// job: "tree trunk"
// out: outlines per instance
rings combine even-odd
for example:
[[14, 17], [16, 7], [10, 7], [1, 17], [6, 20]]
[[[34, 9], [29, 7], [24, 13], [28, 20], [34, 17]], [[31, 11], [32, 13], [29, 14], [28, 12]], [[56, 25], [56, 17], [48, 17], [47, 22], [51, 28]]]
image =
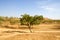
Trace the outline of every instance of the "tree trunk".
[[31, 26], [32, 25], [28, 24], [28, 27], [31, 33], [32, 33]]

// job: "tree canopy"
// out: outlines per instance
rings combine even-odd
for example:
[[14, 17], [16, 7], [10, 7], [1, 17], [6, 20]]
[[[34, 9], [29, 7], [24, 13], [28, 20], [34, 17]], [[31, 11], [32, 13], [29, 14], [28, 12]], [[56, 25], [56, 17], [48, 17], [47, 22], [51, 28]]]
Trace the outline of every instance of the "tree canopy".
[[25, 15], [21, 15], [20, 21], [21, 25], [27, 25], [29, 28], [31, 32], [31, 26], [34, 25], [41, 24], [39, 23], [43, 20], [43, 16], [41, 15], [37, 16], [39, 15], [31, 16], [27, 14], [23, 14]]

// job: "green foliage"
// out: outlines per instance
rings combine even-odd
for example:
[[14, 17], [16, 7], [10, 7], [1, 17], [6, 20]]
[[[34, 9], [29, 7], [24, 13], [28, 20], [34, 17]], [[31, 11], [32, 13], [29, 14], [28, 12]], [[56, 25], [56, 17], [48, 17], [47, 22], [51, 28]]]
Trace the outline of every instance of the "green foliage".
[[37, 25], [35, 24], [40, 24], [42, 21], [43, 20], [43, 16], [41, 14], [40, 16], [36, 15], [33, 17], [33, 22], [32, 20], [33, 24]]
[[37, 16], [39, 15], [31, 16], [27, 14], [23, 14], [25, 15], [21, 15], [20, 21], [21, 25], [27, 25], [29, 27], [30, 31], [31, 32], [30, 26], [31, 27], [32, 25], [41, 24], [39, 23], [43, 20], [43, 16]]
[[43, 16], [37, 16], [39, 15], [31, 16], [27, 14], [23, 14], [25, 15], [21, 15], [20, 21], [22, 25], [30, 25], [28, 24], [32, 25], [41, 24], [39, 23], [43, 20]]
[[22, 25], [26, 25], [32, 21], [32, 17], [29, 15], [25, 14], [20, 16], [22, 16], [22, 18], [20, 18], [20, 21]]

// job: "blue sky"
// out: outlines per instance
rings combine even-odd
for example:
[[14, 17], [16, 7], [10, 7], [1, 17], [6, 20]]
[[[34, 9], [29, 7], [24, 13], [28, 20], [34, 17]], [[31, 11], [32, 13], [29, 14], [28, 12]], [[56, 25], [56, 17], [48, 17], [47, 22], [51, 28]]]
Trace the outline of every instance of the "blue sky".
[[60, 0], [0, 0], [0, 16], [7, 16], [20, 17], [20, 15], [26, 13], [32, 15], [43, 15], [45, 17], [53, 19], [60, 19]]

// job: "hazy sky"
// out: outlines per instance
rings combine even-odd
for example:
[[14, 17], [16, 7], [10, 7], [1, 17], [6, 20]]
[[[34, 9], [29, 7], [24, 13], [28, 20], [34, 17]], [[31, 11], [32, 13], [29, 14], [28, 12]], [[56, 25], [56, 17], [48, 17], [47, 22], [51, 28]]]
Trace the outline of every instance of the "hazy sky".
[[22, 14], [27, 13], [31, 15], [44, 15], [42, 16], [47, 17], [53, 19], [60, 19], [60, 0], [0, 0], [0, 16], [13, 16], [18, 17]]

